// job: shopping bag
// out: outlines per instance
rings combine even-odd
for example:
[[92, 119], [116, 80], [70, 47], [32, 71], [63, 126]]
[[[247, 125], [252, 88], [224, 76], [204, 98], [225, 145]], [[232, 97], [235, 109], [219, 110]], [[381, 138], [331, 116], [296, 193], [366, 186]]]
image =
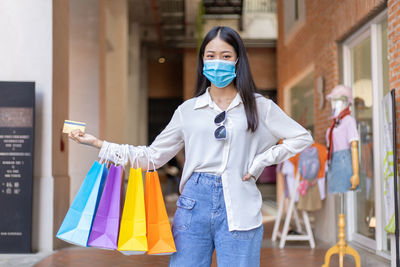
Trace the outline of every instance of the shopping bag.
[[82, 246], [87, 246], [89, 236], [94, 216], [95, 216], [101, 194], [102, 194], [103, 186], [109, 170], [106, 168], [106, 164], [102, 164], [97, 161], [95, 161], [85, 178], [68, 211], [60, 227], [56, 237], [70, 243]]
[[141, 168], [138, 167], [137, 156], [136, 159], [136, 168], [134, 168], [130, 157], [131, 167], [126, 194], [120, 228], [118, 243], [118, 251], [126, 255], [144, 254], [148, 249], [146, 231], [146, 219], [144, 197], [143, 181]]
[[146, 218], [147, 230], [148, 250], [147, 254], [156, 255], [167, 255], [176, 252], [176, 249], [171, 230], [171, 228], [166, 210], [161, 188], [158, 174], [153, 163], [153, 171], [147, 171], [145, 175], [145, 198]]
[[122, 183], [124, 171], [123, 166], [116, 166], [111, 164], [101, 197], [88, 240], [88, 246], [109, 249], [117, 249], [117, 244], [119, 228], [120, 219], [121, 197]]

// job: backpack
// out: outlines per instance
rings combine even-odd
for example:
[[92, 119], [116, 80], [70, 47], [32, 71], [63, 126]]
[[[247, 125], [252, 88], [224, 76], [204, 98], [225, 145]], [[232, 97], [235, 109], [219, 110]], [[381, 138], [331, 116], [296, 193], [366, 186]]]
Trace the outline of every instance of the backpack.
[[320, 168], [320, 163], [319, 158], [318, 149], [315, 147], [310, 146], [301, 152], [299, 158], [299, 170], [302, 177], [308, 180], [311, 180], [316, 179]]

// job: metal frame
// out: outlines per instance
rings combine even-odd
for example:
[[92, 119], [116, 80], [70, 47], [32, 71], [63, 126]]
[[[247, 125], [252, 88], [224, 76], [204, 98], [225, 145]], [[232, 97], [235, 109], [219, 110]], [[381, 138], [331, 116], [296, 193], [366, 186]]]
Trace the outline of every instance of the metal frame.
[[300, 73], [298, 73], [284, 85], [284, 100], [283, 107], [287, 114], [292, 115], [291, 112], [291, 105], [290, 101], [291, 97], [291, 91], [294, 86], [311, 73], [315, 72], [315, 68], [314, 64], [309, 64], [308, 66], [303, 69]]
[[[383, 143], [381, 111], [380, 108], [383, 95], [382, 65], [379, 63], [382, 62], [382, 54], [379, 52], [382, 50], [381, 41], [381, 29], [380, 24], [387, 16], [387, 10], [385, 10], [353, 34], [343, 42], [343, 78], [345, 85], [352, 86], [353, 79], [351, 69], [352, 65], [351, 50], [353, 48], [364, 39], [370, 37], [371, 39], [371, 55], [372, 89], [373, 108], [372, 112], [373, 116], [373, 128], [374, 134], [373, 138], [374, 160], [375, 217], [376, 219], [375, 240], [366, 237], [360, 234], [355, 231], [356, 218], [356, 214], [346, 212], [347, 222], [347, 235], [349, 239], [358, 243], [362, 246], [375, 250], [378, 255], [388, 258], [389, 254], [382, 250], [387, 250], [386, 241], [387, 235], [383, 228], [383, 196], [382, 187], [380, 182], [382, 177], [383, 172], [381, 163], [382, 153], [379, 145]], [[356, 195], [353, 191], [346, 194], [346, 202], [347, 210], [352, 210], [356, 201]]]

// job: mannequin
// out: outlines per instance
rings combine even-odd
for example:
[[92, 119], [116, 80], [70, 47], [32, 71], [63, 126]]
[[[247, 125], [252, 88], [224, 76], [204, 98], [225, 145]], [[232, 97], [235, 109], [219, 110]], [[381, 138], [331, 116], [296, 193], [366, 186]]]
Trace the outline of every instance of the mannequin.
[[360, 257], [357, 251], [346, 244], [345, 237], [344, 200], [343, 194], [351, 190], [357, 190], [359, 183], [359, 171], [358, 148], [358, 135], [355, 118], [350, 115], [350, 108], [353, 102], [352, 93], [351, 88], [338, 84], [326, 98], [331, 102], [332, 112], [332, 124], [328, 129], [326, 134], [328, 147], [328, 172], [327, 176], [328, 184], [328, 193], [333, 194], [339, 194], [341, 202], [341, 210], [338, 221], [339, 231], [339, 240], [336, 245], [330, 248], [325, 255], [325, 262], [322, 267], [329, 267], [330, 257], [334, 254], [339, 254], [339, 261], [340, 267], [343, 267], [343, 258], [345, 254], [352, 255], [355, 260], [356, 266], [360, 266]]

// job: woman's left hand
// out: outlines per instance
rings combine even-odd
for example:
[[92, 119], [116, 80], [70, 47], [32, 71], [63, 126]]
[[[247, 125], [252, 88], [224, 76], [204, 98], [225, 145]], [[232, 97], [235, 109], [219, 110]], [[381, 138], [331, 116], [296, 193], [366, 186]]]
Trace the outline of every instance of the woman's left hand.
[[256, 180], [254, 176], [249, 173], [247, 173], [242, 179], [244, 181], [248, 181], [250, 178], [254, 178], [252, 179]]

